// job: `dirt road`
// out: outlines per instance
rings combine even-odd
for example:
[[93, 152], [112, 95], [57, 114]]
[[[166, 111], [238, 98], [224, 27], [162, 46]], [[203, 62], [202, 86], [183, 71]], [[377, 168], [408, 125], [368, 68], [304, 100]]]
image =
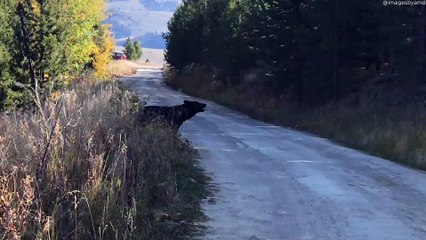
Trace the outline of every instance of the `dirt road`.
[[[273, 240], [284, 239], [295, 240], [299, 239], [392, 240], [426, 239], [426, 173], [412, 169], [350, 149], [339, 146], [325, 139], [296, 131], [263, 123], [208, 101], [202, 101], [208, 104], [207, 111], [186, 122], [181, 128], [182, 135], [189, 139], [199, 151], [202, 157], [201, 164], [212, 176], [219, 189], [214, 204], [207, 202], [202, 206], [210, 219], [207, 223], [209, 231], [202, 239], [241, 240], [269, 239]], [[180, 104], [182, 100], [192, 98], [167, 88], [163, 82], [160, 70], [142, 70], [134, 77], [122, 79], [126, 86], [138, 92], [143, 99], [154, 105], [167, 105]]]

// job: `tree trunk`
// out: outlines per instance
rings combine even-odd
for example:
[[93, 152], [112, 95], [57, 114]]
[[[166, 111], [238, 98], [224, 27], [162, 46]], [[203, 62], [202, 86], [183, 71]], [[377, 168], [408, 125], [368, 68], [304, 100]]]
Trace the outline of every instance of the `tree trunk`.
[[27, 58], [28, 60], [28, 64], [29, 72], [31, 80], [31, 86], [34, 88], [36, 85], [36, 81], [34, 69], [32, 61], [30, 56], [29, 55], [30, 48], [29, 47], [29, 41], [25, 26], [24, 15], [25, 17], [24, 9], [21, 3], [18, 3], [17, 9], [20, 21], [20, 28], [23, 41], [22, 41], [24, 46], [21, 49], [21, 55], [22, 53], [24, 59]]
[[45, 64], [45, 46], [44, 37], [45, 33], [44, 33], [46, 21], [45, 20], [46, 16], [45, 7], [45, 1], [43, 0], [38, 0], [40, 7], [41, 13], [40, 18], [41, 24], [40, 22], [41, 27], [40, 32], [40, 37], [41, 47], [40, 52], [41, 50], [40, 59], [40, 73], [41, 85], [45, 83], [44, 62]]
[[[301, 52], [302, 52], [302, 47], [298, 38], [298, 36], [296, 36], [296, 46], [295, 44], [296, 52], [295, 56], [296, 55], [295, 59], [297, 66], [296, 70], [296, 74], [299, 76], [297, 80], [297, 84], [298, 100], [299, 107], [303, 107], [304, 101], [304, 95], [305, 90], [304, 81], [304, 76], [303, 72], [304, 72], [305, 63], [304, 58]], [[295, 15], [297, 22], [297, 28], [298, 26], [299, 28], [302, 23], [302, 18], [300, 10], [300, 2], [301, 1], [297, 0], [293, 2], [295, 9]]]
[[334, 22], [333, 31], [333, 74], [332, 78], [333, 86], [333, 96], [335, 101], [338, 102], [340, 99], [340, 83], [338, 74], [339, 70], [338, 61], [338, 29], [338, 15], [337, 17], [338, 9], [338, 0], [334, 0], [333, 4], [333, 24]]
[[420, 37], [419, 41], [420, 45], [419, 74], [419, 82], [424, 83], [426, 82], [425, 75], [426, 77], [425, 68], [425, 32], [426, 28], [425, 23], [425, 9], [423, 5], [420, 8], [420, 20], [419, 18], [420, 26]]

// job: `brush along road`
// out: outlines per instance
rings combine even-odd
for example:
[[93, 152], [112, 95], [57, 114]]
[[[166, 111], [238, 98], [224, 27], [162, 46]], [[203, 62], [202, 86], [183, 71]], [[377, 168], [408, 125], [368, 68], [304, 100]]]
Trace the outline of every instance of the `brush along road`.
[[[218, 188], [214, 201], [206, 201], [202, 206], [210, 220], [206, 223], [209, 231], [201, 239], [240, 240], [270, 239], [275, 240], [283, 239], [294, 240], [300, 239], [393, 240], [426, 239], [426, 172], [408, 168], [389, 161], [336, 145], [325, 139], [296, 131], [263, 123], [208, 101], [196, 99], [207, 104], [206, 111], [185, 122], [180, 129], [184, 137], [188, 138], [200, 152], [202, 166], [212, 177]], [[139, 93], [141, 98], [151, 105], [172, 105], [181, 104], [183, 99], [194, 99], [166, 87], [160, 70], [139, 70], [136, 76], [123, 79], [124, 84]]]

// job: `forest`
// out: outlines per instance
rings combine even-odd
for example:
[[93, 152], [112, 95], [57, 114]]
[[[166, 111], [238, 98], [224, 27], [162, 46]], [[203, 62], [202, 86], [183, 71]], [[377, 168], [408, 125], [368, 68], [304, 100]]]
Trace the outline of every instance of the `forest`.
[[422, 1], [411, 1], [412, 5], [394, 4], [395, 1], [288, 0], [284, 1], [272, 0], [187, 0], [182, 3], [168, 24], [169, 32], [163, 35], [166, 40], [165, 58], [169, 64], [165, 71], [169, 86], [197, 96], [210, 99], [233, 108], [259, 120], [300, 130], [311, 132], [353, 148], [359, 149], [385, 158], [426, 169], [426, 136], [424, 129], [426, 122], [425, 105], [426, 101], [425, 6], [421, 5]]
[[260, 72], [258, 79], [261, 85], [278, 93], [288, 92], [293, 93], [300, 104], [314, 101], [323, 103], [333, 99], [337, 101], [345, 94], [355, 90], [370, 80], [378, 76], [421, 84], [425, 83], [425, 8], [421, 6], [386, 6], [382, 1], [300, 0], [279, 1], [275, 0], [219, 0], [215, 1], [201, 0], [186, 0], [175, 13], [169, 24], [169, 32], [164, 36], [167, 42], [166, 59], [174, 70], [181, 71], [191, 66], [208, 66], [217, 70], [218, 81], [232, 83], [234, 86], [244, 81], [245, 73], [254, 69]]
[[106, 19], [105, 4], [104, 0], [75, 1], [71, 0], [57, 1], [35, 0], [2, 0], [0, 4], [0, 62], [0, 109], [5, 109], [14, 106], [20, 107], [29, 101], [29, 95], [25, 90], [37, 88], [41, 91], [54, 88], [68, 82], [77, 75], [88, 69], [94, 69], [98, 77], [107, 76], [106, 67], [110, 59], [114, 43], [110, 33], [109, 26], [102, 23]]

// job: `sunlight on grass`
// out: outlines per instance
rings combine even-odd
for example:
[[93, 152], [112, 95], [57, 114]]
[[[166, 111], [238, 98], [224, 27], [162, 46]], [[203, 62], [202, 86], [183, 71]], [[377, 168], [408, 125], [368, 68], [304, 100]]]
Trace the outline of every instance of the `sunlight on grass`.
[[192, 234], [198, 227], [194, 222], [202, 217], [198, 203], [206, 193], [206, 186], [207, 179], [196, 166], [195, 156], [196, 152], [172, 130], [155, 124], [142, 127], [135, 116], [140, 107], [137, 96], [133, 93], [122, 89], [117, 82], [95, 83], [83, 80], [76, 83], [70, 88], [59, 92], [43, 103], [33, 112], [15, 111], [0, 115], [1, 128], [0, 133], [0, 236], [4, 239], [174, 239]]

